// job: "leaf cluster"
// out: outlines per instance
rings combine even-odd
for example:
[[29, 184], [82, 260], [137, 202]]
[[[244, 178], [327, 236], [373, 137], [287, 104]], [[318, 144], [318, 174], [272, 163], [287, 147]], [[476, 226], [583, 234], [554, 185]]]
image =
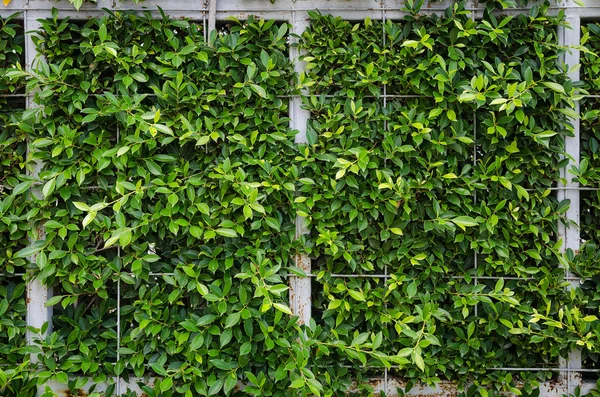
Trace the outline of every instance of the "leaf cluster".
[[[559, 61], [564, 48], [559, 47], [555, 28], [563, 24], [562, 17], [547, 17], [543, 6], [532, 8], [529, 15], [497, 17], [487, 12], [481, 21], [474, 21], [459, 2], [442, 16], [413, 14], [399, 21], [353, 23], [313, 12], [310, 28], [303, 33], [301, 46], [308, 70], [298, 78], [308, 91], [303, 103], [312, 112], [307, 134], [309, 143], [301, 147], [297, 161], [304, 165], [297, 211], [307, 219], [311, 232], [308, 246], [313, 260], [315, 319], [323, 332], [349, 342], [364, 330], [381, 332], [385, 341], [380, 350], [408, 358], [411, 364], [401, 365], [396, 374], [415, 381], [436, 382], [442, 379], [464, 382], [474, 378], [480, 388], [515, 391], [515, 378], [488, 368], [550, 366], [579, 339], [562, 326], [548, 327], [534, 319], [537, 313], [563, 320], [562, 307], [572, 301], [565, 291], [564, 269], [568, 262], [561, 252], [556, 229], [570, 203], [558, 201], [550, 189], [564, 166], [563, 139], [573, 133], [568, 117], [573, 115], [574, 89]], [[549, 373], [520, 374], [527, 392]]]
[[[552, 376], [549, 372], [511, 374], [490, 368], [552, 366], [574, 346], [582, 346], [591, 358], [596, 352], [597, 297], [566, 288], [564, 267], [577, 262], [573, 256], [561, 254], [558, 227], [571, 203], [558, 200], [552, 189], [564, 167], [564, 137], [572, 136], [575, 90], [559, 60], [566, 49], [558, 45], [556, 29], [564, 24], [563, 15], [547, 16], [546, 5], [533, 6], [528, 16], [500, 17], [487, 11], [482, 20], [473, 20], [460, 2], [441, 15], [420, 15], [419, 4], [410, 4], [411, 12], [399, 21], [353, 23], [315, 12], [299, 43], [307, 69], [297, 77], [289, 56], [289, 25], [250, 17], [245, 21], [232, 20], [209, 35], [195, 22], [120, 11], [82, 22], [54, 17], [43, 21], [35, 43], [43, 57], [31, 73], [18, 64], [19, 41], [9, 28], [0, 32], [15, 49], [3, 50], [12, 59], [2, 84], [14, 91], [25, 82], [39, 108], [7, 108], [0, 153], [2, 161], [0, 202], [3, 269], [13, 273], [28, 269], [52, 290], [53, 328], [39, 330], [39, 345], [23, 348], [24, 282], [2, 279], [0, 351], [7, 353], [9, 367], [0, 370], [0, 389], [26, 396], [51, 380], [75, 390], [108, 381], [107, 395], [115, 394], [114, 378], [155, 377], [154, 385], [142, 386], [147, 396], [236, 395], [337, 395], [354, 390], [372, 396], [372, 388], [361, 382], [386, 368], [409, 383], [448, 380], [473, 386], [465, 394], [532, 393], [539, 382]], [[294, 266], [298, 253], [312, 257], [313, 321], [301, 327], [290, 310], [288, 276], [308, 276]], [[296, 132], [289, 127], [289, 98], [303, 88], [302, 105], [311, 112], [306, 144], [294, 144]], [[304, 217], [310, 234], [297, 235], [296, 216]], [[28, 353], [36, 355], [42, 366], [28, 366]]]

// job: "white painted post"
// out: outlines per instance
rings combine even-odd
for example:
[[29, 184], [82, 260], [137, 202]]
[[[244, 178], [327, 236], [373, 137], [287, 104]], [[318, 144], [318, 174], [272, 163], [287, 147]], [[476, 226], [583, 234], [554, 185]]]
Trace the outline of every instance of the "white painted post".
[[[573, 177], [567, 170], [573, 166], [578, 166], [580, 159], [580, 122], [578, 118], [571, 120], [574, 130], [574, 137], [565, 137], [565, 151], [572, 159], [566, 167], [561, 170], [561, 177], [567, 183], [561, 186], [566, 188], [557, 192], [557, 197], [559, 201], [566, 199], [570, 200], [570, 206], [566, 214], [567, 220], [572, 221], [576, 225], [564, 225], [559, 223], [559, 236], [562, 240], [562, 249], [564, 253], [568, 250], [578, 251], [581, 243], [580, 236], [580, 200], [579, 183], [572, 181]], [[559, 367], [565, 370], [560, 373], [559, 379], [561, 384], [566, 383], [564, 393], [569, 395], [573, 393], [575, 387], [581, 384], [581, 375], [571, 370], [581, 368], [581, 350], [572, 350], [566, 358], [560, 358]], [[567, 46], [575, 46], [580, 44], [580, 20], [579, 16], [567, 16], [566, 20], [571, 28], [559, 27], [558, 34], [560, 44]], [[568, 76], [573, 81], [579, 81], [580, 51], [572, 48], [564, 55], [564, 61], [569, 69]], [[574, 274], [565, 268], [565, 275], [571, 283], [572, 288], [577, 281]], [[579, 114], [579, 104], [576, 103], [575, 111]], [[571, 9], [566, 9], [567, 15]], [[572, 5], [570, 0], [567, 4]]]
[[[48, 298], [48, 288], [37, 279], [32, 279], [27, 286], [27, 316], [26, 314], [27, 325], [36, 329], [41, 329], [45, 323], [49, 322], [51, 315], [51, 308], [46, 308], [45, 304]], [[32, 71], [36, 57], [37, 51], [33, 42], [31, 31], [39, 29], [41, 25], [39, 22], [31, 18], [27, 11], [24, 11], [25, 51], [25, 55], [26, 63], [25, 67], [27, 71]], [[34, 238], [30, 238], [31, 243], [45, 238], [45, 232], [44, 228], [36, 227]], [[36, 338], [42, 335], [32, 332], [28, 327], [26, 337], [29, 344], [36, 344]], [[33, 101], [33, 93], [28, 91], [27, 95], [26, 106], [29, 109], [37, 106]], [[34, 169], [29, 172], [34, 177], [38, 177], [42, 167], [42, 163], [36, 163]], [[37, 186], [31, 189], [31, 194], [37, 198], [41, 198], [41, 187]], [[32, 355], [30, 359], [34, 364], [38, 362], [37, 356]], [[34, 264], [38, 255], [34, 255], [28, 259]]]
[[217, 4], [217, 0], [209, 0], [208, 11], [208, 36], [205, 36], [208, 38], [211, 32], [216, 29], [216, 20]]
[[[302, 325], [310, 323], [311, 315], [311, 277], [290, 277], [290, 288], [289, 292], [291, 309], [293, 313], [299, 317], [298, 323]], [[294, 129], [299, 131], [295, 138], [296, 143], [306, 143], [306, 125], [310, 115], [309, 111], [302, 109], [302, 102], [300, 97], [295, 96], [290, 99], [290, 128]], [[292, 11], [291, 23], [292, 25], [292, 32], [300, 36], [309, 25], [309, 20], [306, 12]], [[295, 71], [298, 75], [304, 71], [305, 66], [305, 62], [300, 62], [298, 58], [300, 54], [297, 47], [290, 46], [290, 58], [295, 66]], [[295, 265], [307, 274], [311, 274], [311, 259], [306, 255], [297, 255], [295, 259]], [[298, 216], [296, 219], [296, 238], [300, 238], [303, 235], [309, 232], [304, 218]], [[297, 43], [296, 39], [290, 36], [290, 44]]]

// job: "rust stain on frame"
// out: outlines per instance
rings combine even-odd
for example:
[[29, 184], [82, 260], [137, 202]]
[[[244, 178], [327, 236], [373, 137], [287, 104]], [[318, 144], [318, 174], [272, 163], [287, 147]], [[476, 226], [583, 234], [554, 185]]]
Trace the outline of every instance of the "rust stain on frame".
[[[311, 282], [310, 277], [296, 277], [290, 277], [289, 283], [290, 283], [289, 297], [293, 314], [298, 316], [298, 322], [300, 325], [304, 325], [310, 322], [311, 314]], [[310, 275], [311, 269], [311, 261], [308, 255], [300, 254], [295, 255], [295, 266]]]

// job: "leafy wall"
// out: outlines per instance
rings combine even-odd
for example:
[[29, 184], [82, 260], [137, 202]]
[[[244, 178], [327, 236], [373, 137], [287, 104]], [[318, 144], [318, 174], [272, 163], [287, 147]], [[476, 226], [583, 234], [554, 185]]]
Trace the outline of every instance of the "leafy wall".
[[[289, 25], [265, 20], [230, 21], [205, 42], [202, 27], [190, 21], [115, 12], [85, 22], [45, 19], [36, 45], [45, 58], [32, 73], [12, 68], [0, 82], [2, 92], [18, 92], [25, 78], [39, 108], [22, 112], [3, 99], [2, 190], [3, 287], [12, 292], [1, 301], [0, 350], [7, 366], [0, 370], [0, 389], [5, 395], [34, 396], [36, 387], [54, 379], [78, 390], [89, 376], [97, 383], [119, 377], [154, 377], [156, 382], [143, 388], [148, 395], [339, 395], [386, 367], [396, 376], [412, 381], [473, 381], [480, 395], [515, 389], [520, 380], [527, 395], [552, 372], [511, 372], [490, 370], [501, 367], [556, 367], [558, 358], [579, 344], [590, 358], [597, 354], [597, 300], [586, 287], [567, 294], [564, 267], [574, 258], [562, 255], [556, 231], [570, 203], [557, 201], [554, 190], [562, 166], [563, 139], [572, 134], [573, 87], [559, 61], [565, 49], [558, 45], [556, 30], [563, 18], [547, 16], [545, 6], [533, 8], [530, 15], [473, 20], [459, 3], [440, 16], [421, 15], [416, 8], [400, 21], [353, 23], [311, 12], [311, 27], [299, 37], [307, 72], [295, 77], [289, 51]], [[24, 281], [9, 274], [25, 272], [26, 266], [52, 290], [53, 328], [36, 347], [24, 348]], [[313, 323], [299, 327], [288, 306], [287, 277], [303, 274], [293, 266], [296, 253], [307, 253], [313, 260]], [[306, 145], [296, 145], [289, 124], [289, 96], [298, 95], [298, 84], [307, 91], [301, 97], [310, 114]], [[19, 62], [21, 34], [13, 21], [2, 21], [3, 68]], [[305, 217], [311, 233], [296, 238], [295, 216]], [[44, 164], [38, 178], [27, 176], [36, 161]], [[27, 352], [40, 358], [41, 367], [28, 363]], [[367, 383], [356, 387], [361, 395], [373, 394]], [[585, 267], [595, 276], [595, 260]]]
[[0, 211], [2, 218], [0, 225], [0, 320], [0, 364], [3, 368], [0, 372], [0, 385], [4, 385], [11, 381], [18, 388], [22, 388], [20, 378], [27, 375], [21, 374], [25, 357], [25, 342], [26, 310], [24, 275], [28, 264], [24, 259], [14, 256], [18, 251], [28, 245], [27, 234], [30, 229], [26, 214], [33, 208], [25, 204], [23, 197], [14, 197], [6, 185], [14, 185], [19, 183], [17, 178], [25, 162], [27, 146], [26, 141], [26, 133], [16, 126], [25, 107], [25, 98], [19, 95], [23, 93], [23, 79], [8, 80], [6, 73], [6, 69], [22, 62], [23, 50], [23, 27], [17, 19], [17, 14], [11, 17], [0, 20], [0, 126], [0, 186]]
[[[352, 340], [357, 329], [384, 333], [384, 351], [410, 357], [414, 363], [393, 371], [400, 376], [434, 381], [453, 380], [475, 374], [481, 383], [503, 379], [506, 373], [490, 373], [488, 368], [554, 366], [565, 343], [549, 343], [548, 338], [565, 339], [564, 329], [545, 330], [531, 321], [537, 310], [554, 318], [568, 300], [555, 229], [569, 203], [557, 201], [550, 189], [559, 177], [564, 136], [572, 134], [562, 107], [566, 107], [564, 92], [572, 89], [556, 62], [561, 50], [557, 45], [556, 29], [561, 20], [535, 15], [473, 21], [458, 5], [442, 17], [413, 15], [399, 22], [353, 24], [328, 16], [314, 16], [310, 30], [303, 35], [309, 70], [303, 82], [311, 87], [305, 104], [312, 112], [308, 146], [299, 149], [306, 158], [304, 174], [313, 179], [315, 185], [300, 189], [307, 196], [300, 206], [310, 221], [317, 286], [313, 299], [320, 310], [322, 328], [336, 337]], [[362, 274], [361, 278], [334, 277], [330, 274]], [[547, 373], [520, 374], [545, 379]], [[386, 273], [390, 278], [371, 276]]]

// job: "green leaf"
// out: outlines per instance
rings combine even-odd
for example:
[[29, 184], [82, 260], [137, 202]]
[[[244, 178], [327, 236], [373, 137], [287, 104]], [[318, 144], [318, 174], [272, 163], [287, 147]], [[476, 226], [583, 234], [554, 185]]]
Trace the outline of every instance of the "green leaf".
[[14, 256], [16, 258], [25, 258], [33, 256], [38, 253], [43, 249], [45, 245], [45, 241], [40, 241], [42, 242], [37, 242], [33, 244], [18, 251]]
[[160, 383], [160, 388], [161, 392], [165, 392], [172, 389], [173, 383], [173, 379], [170, 377], [166, 377], [168, 378], [164, 378]]
[[287, 305], [280, 303], [273, 303], [273, 306], [278, 310], [284, 313], [289, 315], [293, 315], [292, 311], [291, 310]]
[[224, 382], [224, 378], [218, 378], [210, 387], [208, 393], [209, 396], [217, 394], [222, 389]]
[[33, 181], [26, 181], [20, 183], [16, 186], [14, 188], [12, 192], [12, 193], [14, 196], [18, 195], [27, 191], [31, 185], [32, 185]]
[[451, 219], [451, 221], [462, 229], [462, 230], [466, 230], [466, 227], [473, 227], [478, 225], [477, 221], [471, 217], [469, 216], [461, 216]]
[[268, 97], [264, 88], [258, 85], [254, 84], [250, 84], [251, 89], [257, 93], [260, 97], [264, 98]]
[[280, 231], [280, 226], [279, 221], [273, 218], [269, 217], [268, 216], [265, 220], [265, 221], [269, 227], [270, 227], [278, 232]]
[[215, 230], [216, 233], [222, 236], [232, 238], [237, 237], [237, 233], [232, 229], [224, 228], [219, 228]]
[[153, 124], [153, 126], [156, 130], [165, 134], [172, 135], [173, 135], [173, 131], [168, 126], [161, 124]]
[[418, 46], [419, 42], [414, 40], [405, 40], [402, 44], [401, 46], [404, 47], [416, 48]]
[[99, 28], [98, 32], [101, 43], [107, 40], [107, 28], [105, 24], [103, 23]]
[[77, 208], [82, 211], [90, 211], [90, 207], [85, 203], [75, 201], [77, 202], [73, 202], [73, 205]]
[[189, 346], [189, 349], [192, 351], [198, 350], [203, 344], [204, 342], [204, 338], [203, 334], [199, 333], [193, 338]]
[[216, 319], [219, 317], [213, 314], [209, 314], [202, 317], [198, 320], [196, 324], [198, 327], [207, 325], [211, 323]]
[[414, 351], [412, 357], [413, 361], [421, 371], [425, 371], [425, 364], [421, 354], [419, 354]]
[[450, 109], [449, 109], [446, 114], [449, 120], [452, 121], [456, 121], [456, 114], [454, 110]]
[[82, 222], [82, 224], [83, 228], [84, 228], [92, 222], [95, 218], [97, 214], [95, 211], [90, 211], [84, 218]]
[[199, 239], [202, 238], [203, 234], [203, 229], [197, 226], [191, 226], [190, 229], [190, 234], [194, 237]]
[[45, 306], [47, 307], [51, 307], [59, 303], [64, 297], [65, 296], [59, 295], [51, 297], [47, 300]]
[[148, 78], [144, 75], [141, 73], [135, 72], [137, 73], [132, 73], [130, 76], [137, 81], [140, 82], [144, 83], [148, 81]]
[[351, 343], [351, 346], [361, 345], [367, 341], [370, 335], [368, 332], [365, 332], [360, 334], [353, 339]]
[[56, 178], [52, 178], [52, 179], [45, 183], [43, 187], [42, 191], [44, 198], [47, 198], [49, 196], [54, 192], [56, 184]]
[[225, 323], [225, 328], [230, 328], [234, 326], [239, 322], [241, 314], [241, 312], [234, 312], [227, 316]]
[[520, 198], [525, 198], [526, 201], [529, 201], [530, 197], [530, 196], [526, 189], [520, 186], [515, 184], [516, 185], [512, 185], [516, 188], [517, 192], [517, 196]]
[[234, 389], [237, 384], [237, 378], [233, 372], [232, 375], [228, 376], [225, 381], [223, 389], [225, 394], [225, 395], [229, 395], [230, 392]]
[[542, 81], [541, 84], [542, 84], [554, 91], [562, 94], [566, 94], [563, 86], [557, 83], [553, 82], [546, 82]]
[[364, 301], [366, 300], [364, 295], [362, 292], [354, 290], [348, 289], [348, 292], [350, 296], [354, 299], [358, 301]]

